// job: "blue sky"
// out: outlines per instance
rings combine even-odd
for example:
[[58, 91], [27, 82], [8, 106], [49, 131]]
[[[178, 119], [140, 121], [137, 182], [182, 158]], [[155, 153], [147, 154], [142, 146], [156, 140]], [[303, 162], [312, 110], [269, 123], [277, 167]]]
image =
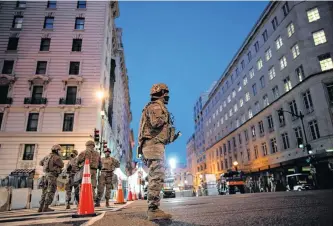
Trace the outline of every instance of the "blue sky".
[[131, 108], [133, 115], [132, 126], [137, 143], [138, 130], [141, 111], [149, 100], [149, 90], [154, 83], [165, 82], [170, 88], [170, 102], [168, 106], [169, 111], [174, 115], [176, 128], [182, 132], [182, 136], [174, 143], [167, 146], [167, 158], [174, 157], [180, 162], [186, 163], [186, 145], [187, 141], [194, 131], [193, 112], [193, 107], [201, 92], [208, 90], [212, 83], [220, 77], [234, 55], [238, 50], [246, 37], [266, 6], [269, 2], [127, 2], [119, 1], [120, 16], [116, 21], [117, 26], [123, 28], [123, 41], [125, 52], [125, 58], [128, 71], [131, 102]]

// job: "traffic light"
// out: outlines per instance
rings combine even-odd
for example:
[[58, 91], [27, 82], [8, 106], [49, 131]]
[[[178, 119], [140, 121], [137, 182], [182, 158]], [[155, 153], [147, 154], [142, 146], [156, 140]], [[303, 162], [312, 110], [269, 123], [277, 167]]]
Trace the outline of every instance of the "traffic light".
[[95, 142], [99, 142], [100, 138], [99, 130], [94, 129], [94, 140]]
[[309, 154], [313, 154], [312, 148], [310, 144], [308, 144], [306, 145], [306, 149], [308, 153]]
[[103, 150], [105, 151], [107, 148], [107, 142], [105, 141], [103, 141]]
[[304, 148], [303, 139], [301, 138], [297, 138], [297, 143], [299, 148]]

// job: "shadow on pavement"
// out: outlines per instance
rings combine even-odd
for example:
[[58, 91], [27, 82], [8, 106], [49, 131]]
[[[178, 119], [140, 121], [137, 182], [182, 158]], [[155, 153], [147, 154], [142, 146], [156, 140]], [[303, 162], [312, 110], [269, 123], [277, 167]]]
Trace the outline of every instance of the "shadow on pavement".
[[194, 224], [180, 221], [170, 220], [156, 220], [152, 221], [152, 222], [160, 226], [203, 226], [205, 225]]

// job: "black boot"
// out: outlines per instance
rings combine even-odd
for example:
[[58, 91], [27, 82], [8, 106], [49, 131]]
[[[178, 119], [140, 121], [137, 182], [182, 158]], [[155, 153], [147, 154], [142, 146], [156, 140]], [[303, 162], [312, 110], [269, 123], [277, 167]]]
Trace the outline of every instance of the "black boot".
[[68, 201], [66, 207], [66, 209], [70, 209], [71, 208], [70, 205], [70, 201]]
[[39, 207], [38, 212], [42, 212], [43, 211], [44, 203], [45, 202], [41, 203]]
[[44, 205], [42, 213], [43, 212], [50, 212], [54, 211], [54, 209], [50, 209], [49, 206], [50, 205]]
[[109, 204], [109, 200], [106, 200], [106, 207], [107, 207], [111, 206]]
[[96, 200], [95, 207], [100, 207], [100, 200]]

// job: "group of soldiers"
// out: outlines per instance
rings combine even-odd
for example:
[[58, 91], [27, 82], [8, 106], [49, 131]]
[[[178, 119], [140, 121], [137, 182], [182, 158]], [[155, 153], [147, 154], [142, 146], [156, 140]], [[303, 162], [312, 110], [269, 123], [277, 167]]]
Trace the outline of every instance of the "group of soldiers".
[[[100, 153], [95, 150], [95, 143], [90, 140], [86, 142], [86, 150], [80, 153], [78, 156], [78, 150], [72, 150], [69, 161], [64, 170], [68, 175], [68, 181], [65, 186], [66, 194], [66, 209], [70, 209], [70, 206], [72, 190], [74, 188], [76, 200], [78, 204], [80, 199], [79, 195], [82, 177], [78, 176], [83, 169], [85, 159], [89, 159], [89, 163], [91, 178], [91, 182], [93, 190], [93, 197], [95, 202], [95, 206], [99, 208], [101, 198], [106, 187], [105, 197], [106, 199], [106, 205], [108, 208], [112, 185], [112, 179], [114, 170], [120, 167], [119, 161], [109, 155], [112, 153], [108, 147], [104, 152], [106, 157], [101, 158]], [[39, 163], [42, 167], [45, 174], [42, 178], [40, 184], [42, 188], [42, 194], [39, 207], [38, 212], [44, 212], [55, 211], [49, 207], [53, 200], [57, 189], [57, 178], [63, 171], [64, 164], [61, 155], [61, 146], [57, 144], [51, 148], [51, 153], [44, 157]], [[97, 178], [98, 180], [98, 184], [97, 195], [95, 191], [97, 186]], [[99, 178], [97, 175], [98, 168], [100, 172]]]
[[251, 177], [247, 178], [246, 183], [246, 185], [250, 193], [261, 192], [276, 192], [277, 181], [274, 177], [274, 175], [270, 175], [269, 177], [264, 177], [260, 176], [258, 180], [253, 180], [253, 178]]

